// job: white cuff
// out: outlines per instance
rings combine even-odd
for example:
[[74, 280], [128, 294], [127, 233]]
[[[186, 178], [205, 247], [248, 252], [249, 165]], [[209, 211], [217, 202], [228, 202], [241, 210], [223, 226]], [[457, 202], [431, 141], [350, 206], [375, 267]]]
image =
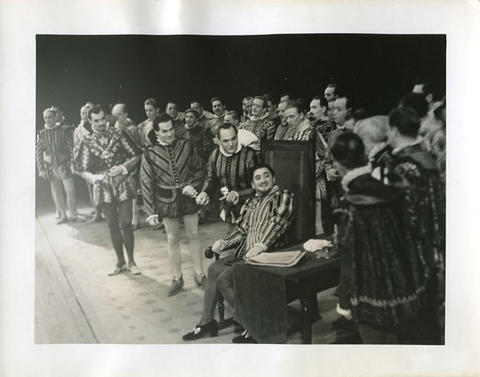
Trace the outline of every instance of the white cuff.
[[258, 247], [262, 249], [261, 253], [262, 252], [263, 252], [267, 251], [268, 247], [265, 244], [261, 243], [258, 243], [254, 244], [254, 247]]
[[123, 175], [127, 175], [128, 173], [128, 172], [127, 168], [123, 165], [119, 165], [119, 166], [122, 170]]
[[336, 312], [341, 315], [348, 319], [351, 319], [352, 317], [352, 313], [350, 309], [346, 310], [341, 308], [337, 302], [336, 308]]
[[146, 218], [146, 222], [148, 222], [152, 219], [157, 218], [158, 220], [158, 215], [156, 214], [149, 216]]

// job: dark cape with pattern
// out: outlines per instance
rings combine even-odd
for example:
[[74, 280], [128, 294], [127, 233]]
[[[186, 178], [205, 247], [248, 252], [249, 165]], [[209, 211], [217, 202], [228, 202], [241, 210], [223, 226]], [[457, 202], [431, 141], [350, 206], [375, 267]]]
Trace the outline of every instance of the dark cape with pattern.
[[396, 327], [410, 320], [417, 318], [427, 305], [427, 285], [431, 270], [417, 251], [408, 227], [404, 224], [402, 216], [402, 202], [405, 191], [404, 187], [387, 186], [375, 179], [369, 174], [364, 174], [353, 179], [348, 186], [348, 191], [341, 201], [339, 209], [335, 213], [335, 221], [338, 227], [337, 241], [341, 260], [341, 279], [339, 287], [339, 304], [342, 309], [351, 309], [354, 321], [382, 331], [391, 331]]

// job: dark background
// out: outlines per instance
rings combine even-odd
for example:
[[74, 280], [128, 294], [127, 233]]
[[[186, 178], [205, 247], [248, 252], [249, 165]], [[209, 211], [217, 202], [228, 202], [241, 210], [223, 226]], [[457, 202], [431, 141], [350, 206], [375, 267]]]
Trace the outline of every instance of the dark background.
[[[211, 110], [209, 102], [212, 96], [221, 97], [228, 109], [240, 111], [243, 97], [271, 93], [277, 98], [284, 92], [290, 93], [293, 98], [302, 98], [308, 104], [313, 96], [322, 94], [328, 82], [335, 82], [354, 98], [356, 107], [366, 108], [371, 114], [388, 114], [402, 96], [411, 91], [416, 81], [430, 81], [437, 85], [439, 99], [445, 94], [446, 72], [446, 37], [442, 35], [356, 35], [300, 34], [294, 35], [238, 36], [103, 36], [37, 35], [36, 129], [43, 127], [42, 111], [55, 104], [63, 108], [68, 123], [78, 124], [80, 107], [88, 101], [101, 104], [107, 111], [110, 104], [124, 101], [129, 107], [129, 116], [137, 123], [144, 120], [143, 101], [150, 97], [159, 98], [162, 109], [168, 101], [175, 101], [180, 111], [187, 109], [192, 99], [199, 99], [207, 110]], [[48, 182], [37, 180], [37, 201], [45, 199], [51, 201]], [[83, 185], [78, 196], [85, 197]]]

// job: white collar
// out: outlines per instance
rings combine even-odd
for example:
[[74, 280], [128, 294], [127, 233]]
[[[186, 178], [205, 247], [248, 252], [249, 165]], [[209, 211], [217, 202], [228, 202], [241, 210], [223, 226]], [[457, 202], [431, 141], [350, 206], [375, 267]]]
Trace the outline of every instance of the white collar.
[[222, 154], [226, 157], [230, 157], [239, 152], [242, 148], [242, 146], [240, 142], [238, 142], [237, 149], [234, 153], [229, 153], [225, 151], [221, 145], [219, 145], [219, 149]]
[[46, 124], [45, 123], [45, 128], [49, 130], [52, 130], [60, 126], [60, 123], [55, 123], [55, 125], [53, 126], [49, 126]]
[[351, 181], [358, 177], [362, 175], [369, 174], [372, 172], [371, 165], [370, 164], [348, 171], [343, 178], [341, 182], [342, 187], [346, 193], [347, 192], [349, 191], [348, 186]]
[[162, 142], [157, 136], [157, 141], [160, 145], [164, 146], [168, 146], [172, 145], [173, 142], [175, 139], [172, 141], [172, 143], [168, 143]]
[[268, 111], [267, 113], [266, 111], [265, 114], [260, 118], [255, 118], [253, 115], [249, 117], [251, 119], [249, 120], [255, 121], [262, 120], [268, 117], [269, 115]]

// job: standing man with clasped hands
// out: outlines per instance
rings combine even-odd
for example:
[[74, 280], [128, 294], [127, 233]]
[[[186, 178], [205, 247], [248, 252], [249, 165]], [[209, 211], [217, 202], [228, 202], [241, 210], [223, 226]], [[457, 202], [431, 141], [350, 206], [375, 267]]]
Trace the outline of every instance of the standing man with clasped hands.
[[[134, 237], [132, 225], [132, 199], [136, 197], [137, 193], [135, 174], [142, 151], [140, 147], [126, 130], [117, 128], [107, 123], [105, 113], [98, 104], [88, 110], [88, 119], [92, 127], [92, 133], [84, 136], [74, 156], [75, 170], [88, 182], [93, 185], [93, 199], [95, 205], [100, 205], [107, 221], [110, 232], [111, 240], [117, 256], [117, 263], [114, 269], [107, 274], [110, 276], [116, 275], [127, 269], [134, 275], [139, 275], [140, 271], [136, 265], [134, 258]], [[128, 266], [125, 260], [123, 250], [124, 245], [128, 256]]]
[[202, 188], [204, 177], [204, 168], [191, 140], [187, 138], [176, 138], [172, 119], [167, 113], [162, 113], [153, 120], [153, 127], [148, 136], [153, 145], [147, 147], [142, 159], [140, 177], [144, 199], [144, 205], [148, 223], [153, 226], [157, 225], [159, 215], [163, 218], [167, 236], [170, 267], [173, 279], [167, 296], [174, 296], [184, 287], [184, 281], [181, 269], [180, 230], [180, 219], [182, 217], [194, 266], [194, 280], [197, 286], [204, 288], [206, 283], [206, 277], [203, 271], [203, 257], [198, 232], [198, 216], [199, 206], [195, 200], [198, 191]]

